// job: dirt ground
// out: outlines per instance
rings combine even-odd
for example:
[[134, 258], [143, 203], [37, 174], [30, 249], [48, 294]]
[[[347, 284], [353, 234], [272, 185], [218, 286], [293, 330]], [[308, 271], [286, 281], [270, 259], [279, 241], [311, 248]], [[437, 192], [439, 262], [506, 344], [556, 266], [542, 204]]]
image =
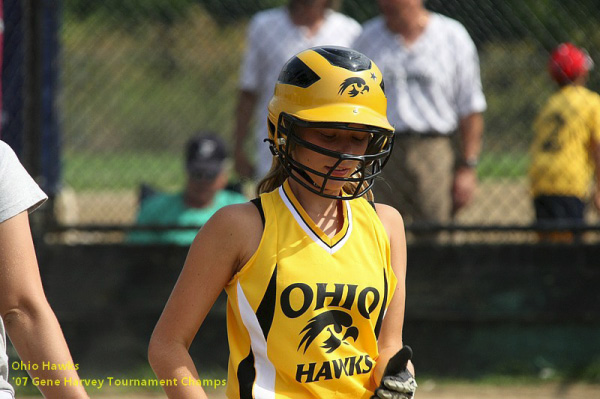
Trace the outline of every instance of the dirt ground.
[[[538, 385], [519, 385], [515, 386], [505, 385], [500, 386], [487, 384], [469, 384], [465, 383], [457, 384], [437, 384], [433, 381], [423, 381], [420, 385], [415, 396], [416, 399], [587, 399], [600, 398], [600, 385], [578, 384], [567, 386], [562, 386], [556, 383], [545, 383]], [[94, 395], [90, 392], [91, 398], [108, 399], [148, 399], [165, 398], [165, 394], [153, 393], [131, 393]], [[224, 390], [216, 390], [207, 392], [210, 399], [225, 399]], [[18, 397], [18, 399], [36, 399], [40, 397]]]

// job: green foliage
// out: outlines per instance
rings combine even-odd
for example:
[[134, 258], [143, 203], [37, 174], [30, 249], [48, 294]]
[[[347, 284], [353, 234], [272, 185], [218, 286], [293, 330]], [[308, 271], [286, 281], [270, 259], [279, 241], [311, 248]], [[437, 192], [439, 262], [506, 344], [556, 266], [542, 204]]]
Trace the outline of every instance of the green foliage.
[[[151, 172], [153, 182], [165, 186], [180, 178], [180, 156], [185, 141], [197, 130], [213, 130], [227, 138], [232, 135], [237, 95], [238, 73], [245, 44], [246, 23], [226, 23], [262, 8], [286, 4], [287, 0], [239, 0], [108, 1], [66, 0], [61, 36], [62, 50], [60, 114], [64, 140], [66, 183], [76, 187], [134, 187]], [[527, 151], [532, 138], [531, 125], [539, 109], [555, 88], [546, 71], [548, 53], [547, 38], [553, 41], [563, 37], [549, 27], [555, 15], [561, 27], [576, 44], [586, 46], [594, 58], [600, 48], [600, 31], [586, 12], [593, 9], [591, 0], [579, 1], [570, 13], [561, 12], [565, 5], [554, 0], [510, 2], [486, 0], [429, 0], [427, 6], [463, 21], [478, 40], [483, 88], [489, 105], [485, 115], [485, 140], [479, 172], [481, 178], [512, 177], [524, 176], [527, 168]], [[378, 14], [376, 2], [344, 0], [342, 10], [363, 21]], [[600, 74], [593, 70], [589, 87], [596, 90], [600, 87]], [[219, 13], [227, 14], [228, 18], [215, 16]]]
[[596, 356], [594, 360], [588, 364], [580, 367], [575, 370], [571, 373], [571, 380], [580, 380], [587, 381], [592, 383], [599, 384], [600, 382], [600, 356]]
[[488, 107], [485, 115], [486, 123], [485, 131], [486, 143], [485, 150], [493, 152], [523, 152], [527, 150], [532, 136], [531, 125], [538, 111], [543, 103], [555, 89], [554, 85], [546, 74], [546, 53], [527, 41], [513, 43], [501, 42], [489, 43], [482, 49], [480, 58], [482, 81]]
[[579, 0], [575, 3], [566, 3], [560, 0], [428, 0], [426, 4], [428, 8], [456, 19], [463, 23], [478, 45], [492, 41], [512, 41], [533, 38], [547, 49], [551, 48], [561, 41], [582, 39], [581, 33], [586, 31], [586, 27], [595, 26], [597, 22], [596, 13], [598, 6], [597, 0]]
[[172, 150], [180, 152], [184, 142], [197, 129], [211, 129], [226, 135], [232, 129], [231, 120], [234, 110], [237, 72], [244, 42], [244, 28], [220, 28], [199, 6], [191, 7], [187, 17], [168, 29], [161, 24], [149, 24], [132, 29], [116, 28], [99, 19], [89, 19], [85, 21], [67, 20], [62, 36], [64, 62], [62, 71], [64, 84], [61, 99], [65, 142], [68, 148], [84, 147], [99, 150], [118, 148], [145, 150]]
[[64, 0], [65, 11], [79, 19], [84, 19], [99, 15], [127, 24], [143, 24], [156, 21], [170, 25], [185, 16], [191, 6], [202, 6], [217, 21], [221, 24], [231, 23], [246, 18], [263, 9], [284, 5], [289, 3], [285, 0], [148, 0], [105, 0], [101, 1], [81, 0]]
[[64, 143], [64, 181], [75, 189], [132, 188], [145, 181], [164, 189], [176, 187], [183, 181], [182, 157], [184, 144], [190, 136], [199, 130], [212, 130], [224, 136], [229, 135], [232, 129], [238, 70], [244, 42], [244, 26], [220, 27], [200, 6], [192, 5], [186, 16], [170, 27], [159, 22], [127, 27], [115, 25], [113, 21], [106, 21], [101, 12], [82, 20], [67, 14], [61, 35], [63, 49], [62, 84], [60, 103]]
[[183, 17], [190, 6], [199, 2], [196, 0], [106, 0], [100, 1], [78, 0], [64, 0], [65, 11], [69, 14], [75, 16], [80, 19], [84, 19], [96, 15], [101, 15], [110, 19], [131, 24], [147, 23], [149, 21], [157, 21], [167, 24], [172, 24], [177, 20]]
[[[518, 40], [533, 36], [548, 49], [560, 41], [584, 39], [582, 27], [596, 25], [595, 12], [598, 8], [598, 0], [577, 0], [577, 7], [566, 7], [562, 0], [427, 0], [426, 4], [429, 9], [447, 15], [460, 21], [465, 25], [478, 44], [496, 40]], [[119, 21], [128, 25], [135, 25], [158, 21], [169, 25], [184, 17], [191, 6], [201, 6], [220, 24], [236, 23], [241, 19], [246, 19], [261, 10], [288, 4], [290, 0], [105, 0], [101, 1], [83, 0], [64, 0], [64, 7], [67, 14], [83, 19], [102, 14], [107, 20]], [[361, 22], [377, 15], [379, 10], [376, 1], [343, 0], [341, 10]]]
[[257, 12], [266, 9], [285, 5], [290, 2], [286, 0], [246, 0], [242, 1], [238, 0], [200, 0], [201, 3], [210, 14], [216, 20], [221, 24], [234, 23], [242, 19], [246, 19], [253, 15]]

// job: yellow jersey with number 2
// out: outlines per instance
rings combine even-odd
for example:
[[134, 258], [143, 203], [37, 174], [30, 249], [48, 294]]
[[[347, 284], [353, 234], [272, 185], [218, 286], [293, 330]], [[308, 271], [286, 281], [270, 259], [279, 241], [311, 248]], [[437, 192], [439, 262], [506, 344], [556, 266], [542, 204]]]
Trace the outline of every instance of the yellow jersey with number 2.
[[582, 86], [569, 85], [562, 88], [550, 98], [536, 119], [533, 126], [535, 136], [531, 148], [531, 162], [529, 174], [533, 196], [548, 195], [573, 196], [584, 199], [588, 193], [594, 168], [590, 152], [592, 140], [600, 141], [600, 96]]

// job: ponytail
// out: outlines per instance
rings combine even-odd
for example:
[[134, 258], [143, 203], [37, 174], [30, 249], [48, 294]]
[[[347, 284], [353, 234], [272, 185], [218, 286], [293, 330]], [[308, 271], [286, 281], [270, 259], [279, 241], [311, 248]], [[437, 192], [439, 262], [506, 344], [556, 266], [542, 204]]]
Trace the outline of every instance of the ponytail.
[[265, 177], [261, 179], [257, 186], [257, 196], [259, 196], [263, 193], [267, 193], [272, 191], [281, 186], [284, 182], [289, 176], [287, 172], [277, 157], [273, 156], [271, 168]]

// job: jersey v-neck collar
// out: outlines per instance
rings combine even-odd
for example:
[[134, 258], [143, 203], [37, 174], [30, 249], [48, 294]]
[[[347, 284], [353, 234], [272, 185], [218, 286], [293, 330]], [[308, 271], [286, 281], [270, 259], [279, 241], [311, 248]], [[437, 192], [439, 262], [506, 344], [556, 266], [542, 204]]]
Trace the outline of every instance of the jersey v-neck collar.
[[341, 229], [334, 237], [330, 237], [321, 230], [307, 214], [294, 195], [287, 180], [283, 184], [279, 189], [279, 195], [297, 223], [313, 241], [330, 254], [333, 254], [343, 247], [350, 236], [352, 231], [352, 213], [349, 201], [342, 201], [342, 207], [344, 219], [344, 223]]

